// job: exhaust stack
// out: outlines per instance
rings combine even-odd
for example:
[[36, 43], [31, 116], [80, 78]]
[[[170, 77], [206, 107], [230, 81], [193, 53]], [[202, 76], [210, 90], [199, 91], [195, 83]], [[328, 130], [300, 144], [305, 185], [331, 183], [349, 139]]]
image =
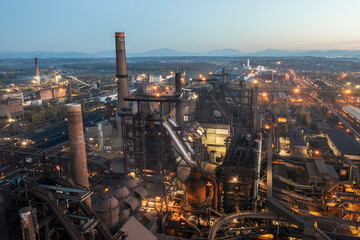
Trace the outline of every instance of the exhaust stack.
[[86, 154], [84, 137], [83, 122], [81, 108], [81, 104], [70, 103], [72, 104], [67, 104], [68, 133], [69, 137], [69, 141], [71, 160], [71, 165], [70, 174], [72, 179], [75, 183], [80, 185], [89, 190], [89, 182], [88, 175]]
[[127, 71], [126, 62], [125, 41], [125, 36], [123, 32], [117, 32], [116, 34], [115, 32], [116, 52], [116, 63], [117, 71], [116, 78], [117, 82], [118, 102], [118, 111], [125, 107], [128, 107], [128, 103], [123, 99], [128, 96], [128, 87], [127, 78], [128, 78]]
[[122, 135], [121, 130], [121, 124], [119, 114], [122, 108], [124, 108], [129, 107], [128, 102], [127, 102], [123, 99], [128, 96], [128, 84], [127, 80], [128, 76], [127, 73], [126, 60], [125, 41], [125, 37], [124, 32], [116, 32], [115, 34], [116, 56], [116, 67], [117, 71], [116, 75], [117, 87], [118, 98], [117, 107], [117, 115], [118, 113], [117, 122], [117, 132], [120, 137]]
[[[177, 122], [179, 127], [182, 127], [183, 125], [183, 120], [184, 118], [183, 113], [182, 102], [180, 101], [176, 103], [176, 122]], [[179, 72], [178, 72], [176, 73], [175, 74], [175, 95], [179, 97], [179, 99], [182, 91], [181, 73]]]
[[222, 68], [222, 82], [224, 82], [225, 84], [226, 80], [226, 68]]
[[40, 85], [40, 76], [39, 71], [38, 60], [39, 59], [35, 58], [36, 72], [36, 77], [35, 75], [36, 80], [36, 84], [39, 85]]

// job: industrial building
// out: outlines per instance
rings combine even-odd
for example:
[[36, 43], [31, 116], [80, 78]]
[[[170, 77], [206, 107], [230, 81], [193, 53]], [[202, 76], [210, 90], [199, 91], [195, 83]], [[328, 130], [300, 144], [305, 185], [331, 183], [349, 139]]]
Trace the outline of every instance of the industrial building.
[[0, 117], [3, 118], [16, 119], [20, 119], [24, 117], [24, 115], [23, 104], [21, 99], [8, 99], [4, 100], [0, 100]]
[[339, 129], [329, 129], [325, 130], [326, 139], [328, 139], [328, 143], [335, 155], [340, 156], [348, 157], [350, 159], [357, 162], [360, 161], [360, 144], [352, 137], [350, 135]]

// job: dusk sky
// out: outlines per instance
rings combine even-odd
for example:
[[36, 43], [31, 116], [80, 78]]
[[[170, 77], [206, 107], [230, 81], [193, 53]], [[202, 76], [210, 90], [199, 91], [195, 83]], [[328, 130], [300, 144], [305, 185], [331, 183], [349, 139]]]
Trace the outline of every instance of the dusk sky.
[[246, 52], [258, 51], [266, 48], [287, 49], [360, 49], [360, 0], [298, 0], [254, 0], [250, 1], [232, 0], [184, 0], [180, 1], [162, 0], [103, 0], [0, 0], [0, 51], [80, 51], [88, 53], [114, 49], [114, 31], [125, 31], [127, 51], [135, 53], [161, 48], [170, 48], [182, 51], [203, 52], [216, 49], [231, 48]]

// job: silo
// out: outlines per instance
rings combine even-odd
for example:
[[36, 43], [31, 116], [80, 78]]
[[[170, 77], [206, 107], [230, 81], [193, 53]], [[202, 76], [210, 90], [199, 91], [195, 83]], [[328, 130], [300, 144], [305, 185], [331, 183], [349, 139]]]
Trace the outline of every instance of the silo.
[[112, 190], [111, 189], [111, 194], [119, 200], [119, 205], [120, 209], [119, 214], [120, 222], [120, 226], [127, 222], [128, 219], [130, 218], [131, 210], [130, 206], [124, 201], [126, 198], [130, 196], [130, 192], [128, 188], [119, 184], [115, 186], [114, 186]]
[[93, 205], [93, 208], [98, 214], [101, 219], [113, 232], [118, 230], [120, 221], [120, 207], [118, 199], [113, 196], [109, 194], [104, 194], [106, 195], [101, 195]]

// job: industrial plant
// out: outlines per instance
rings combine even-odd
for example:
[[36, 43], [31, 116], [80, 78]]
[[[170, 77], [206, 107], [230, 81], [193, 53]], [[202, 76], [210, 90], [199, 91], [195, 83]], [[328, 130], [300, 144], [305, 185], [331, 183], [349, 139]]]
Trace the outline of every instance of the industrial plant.
[[[211, 72], [200, 70], [198, 62], [190, 62], [197, 69], [193, 75], [182, 69], [182, 59], [172, 63], [173, 69], [165, 78], [150, 73], [132, 72], [132, 80], [128, 73], [124, 32], [115, 32], [116, 76], [108, 81], [86, 81], [72, 72], [48, 68], [49, 77], [38, 69], [42, 59], [35, 58], [35, 76], [30, 86], [19, 90], [16, 85], [1, 93], [0, 109], [9, 123], [0, 130], [2, 137], [0, 148], [0, 239], [9, 240], [63, 239], [136, 240], [207, 239], [211, 240], [254, 239], [360, 239], [360, 185], [359, 170], [360, 150], [357, 133], [359, 118], [356, 107], [346, 107], [339, 113], [323, 95], [341, 88], [322, 79], [313, 80], [309, 77], [298, 76], [293, 69], [274, 69], [283, 62], [277, 62], [271, 67], [252, 67], [249, 60], [236, 66], [220, 66]], [[35, 109], [31, 119], [35, 123], [38, 117], [35, 106], [48, 107], [53, 104], [59, 108], [58, 112], [34, 127], [30, 124], [27, 132], [22, 124], [15, 124], [26, 116], [26, 109]], [[329, 127], [326, 121], [308, 122], [309, 118], [323, 112], [328, 118], [333, 117], [336, 127]], [[314, 125], [320, 131], [313, 135], [304, 133]], [[351, 102], [346, 91], [343, 95]], [[61, 119], [56, 123], [51, 121], [56, 118]], [[53, 124], [43, 130], [45, 124]], [[306, 107], [298, 107], [305, 102]]]

